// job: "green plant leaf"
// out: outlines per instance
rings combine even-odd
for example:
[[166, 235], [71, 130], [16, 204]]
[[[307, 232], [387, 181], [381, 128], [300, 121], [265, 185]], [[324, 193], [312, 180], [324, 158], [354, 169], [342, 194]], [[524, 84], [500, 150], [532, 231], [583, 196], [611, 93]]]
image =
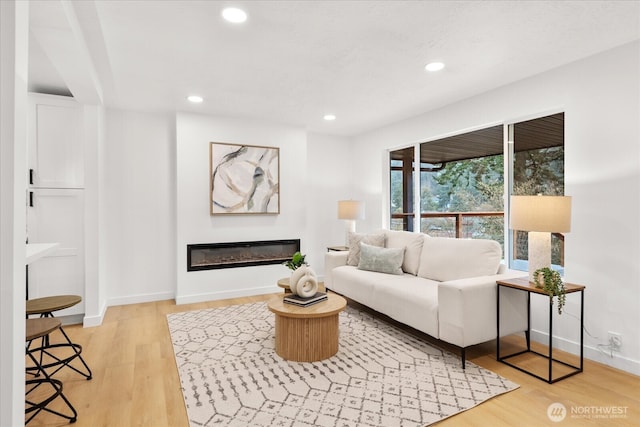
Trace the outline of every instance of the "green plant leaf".
[[307, 264], [305, 261], [306, 255], [301, 254], [299, 251], [293, 254], [291, 261], [290, 259], [282, 264], [286, 266], [291, 270], [295, 270], [300, 267]]

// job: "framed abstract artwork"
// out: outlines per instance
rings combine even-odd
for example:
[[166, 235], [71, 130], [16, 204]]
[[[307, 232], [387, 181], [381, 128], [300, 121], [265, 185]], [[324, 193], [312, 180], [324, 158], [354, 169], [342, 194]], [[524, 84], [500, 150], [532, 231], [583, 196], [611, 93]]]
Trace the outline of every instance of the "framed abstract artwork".
[[280, 209], [279, 194], [279, 148], [271, 147], [211, 142], [210, 147], [210, 215], [248, 214], [279, 214]]

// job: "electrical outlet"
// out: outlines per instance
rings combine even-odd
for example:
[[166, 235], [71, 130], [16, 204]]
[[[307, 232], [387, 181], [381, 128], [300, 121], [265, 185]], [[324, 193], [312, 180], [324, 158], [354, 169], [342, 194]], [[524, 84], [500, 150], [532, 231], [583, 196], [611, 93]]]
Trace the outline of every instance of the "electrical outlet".
[[617, 351], [619, 352], [622, 345], [622, 334], [614, 332], [609, 331], [608, 333], [609, 343], [610, 349], [613, 351]]

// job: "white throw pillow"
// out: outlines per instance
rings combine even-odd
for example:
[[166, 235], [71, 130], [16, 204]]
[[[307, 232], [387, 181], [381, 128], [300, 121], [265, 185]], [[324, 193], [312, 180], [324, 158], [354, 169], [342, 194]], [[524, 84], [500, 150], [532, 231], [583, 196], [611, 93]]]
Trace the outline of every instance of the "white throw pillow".
[[404, 259], [402, 266], [403, 271], [410, 274], [417, 275], [419, 269], [420, 259], [425, 234], [404, 231], [400, 231], [386, 230], [386, 243], [385, 247], [390, 248], [405, 248]]
[[402, 265], [404, 257], [404, 248], [383, 248], [369, 245], [365, 243], [360, 243], [361, 248], [360, 259], [358, 266], [358, 269], [378, 272], [383, 273], [399, 275], [403, 274]]
[[385, 234], [364, 234], [349, 232], [349, 254], [347, 260], [347, 264], [353, 266], [358, 266], [360, 258], [360, 243], [363, 242], [370, 245], [378, 247], [384, 247], [385, 241]]

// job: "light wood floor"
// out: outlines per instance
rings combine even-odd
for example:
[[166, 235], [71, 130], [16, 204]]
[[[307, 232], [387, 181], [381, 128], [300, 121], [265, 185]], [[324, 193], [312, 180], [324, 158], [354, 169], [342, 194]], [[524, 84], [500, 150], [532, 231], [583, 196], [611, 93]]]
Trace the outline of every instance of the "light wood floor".
[[[83, 355], [93, 370], [93, 379], [88, 381], [66, 369], [56, 374], [64, 383], [64, 392], [78, 411], [77, 427], [122, 426], [187, 427], [188, 423], [165, 316], [172, 312], [185, 311], [267, 300], [273, 295], [258, 296], [177, 306], [173, 301], [167, 301], [110, 307], [101, 326], [83, 329], [80, 325], [64, 327], [72, 340], [83, 345]], [[468, 360], [520, 384], [520, 388], [512, 392], [499, 396], [468, 411], [441, 422], [437, 426], [543, 426], [547, 425], [568, 426], [640, 426], [640, 378], [585, 359], [585, 372], [551, 385], [516, 370], [495, 360], [495, 343], [488, 343], [468, 350]], [[613, 418], [579, 419], [568, 417], [560, 423], [552, 423], [547, 416], [548, 405], [560, 401], [570, 412], [572, 407], [584, 409], [590, 407], [626, 407], [626, 418]], [[50, 414], [40, 413], [28, 426], [50, 426], [69, 425], [66, 421]]]

